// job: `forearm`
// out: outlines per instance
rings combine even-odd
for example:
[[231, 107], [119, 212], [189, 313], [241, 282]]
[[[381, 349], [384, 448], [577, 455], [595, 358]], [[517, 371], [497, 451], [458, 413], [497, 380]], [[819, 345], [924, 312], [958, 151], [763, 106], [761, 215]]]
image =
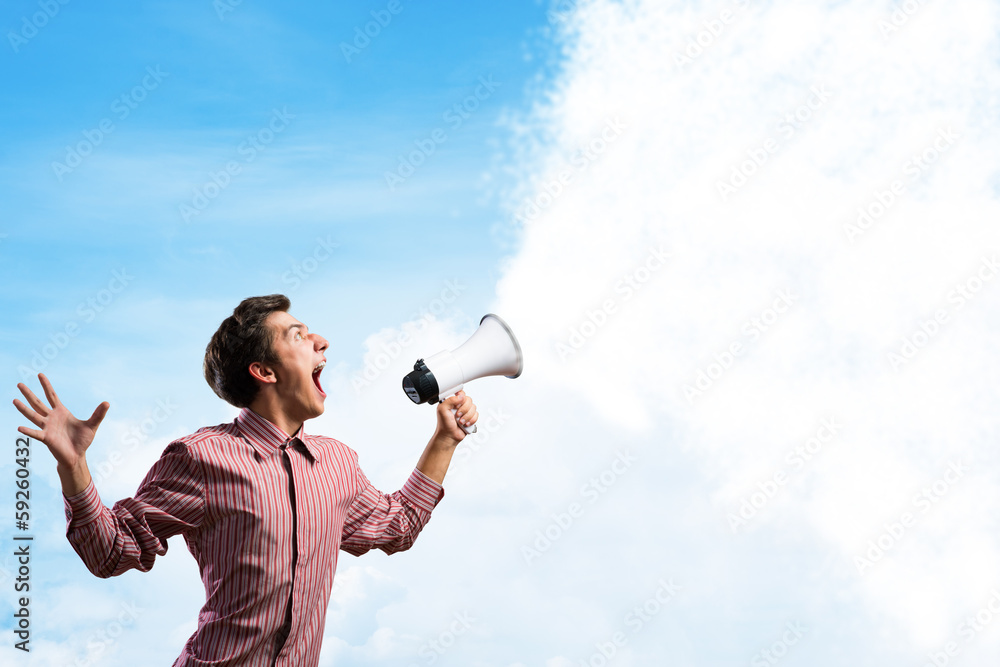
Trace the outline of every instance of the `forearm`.
[[135, 550], [133, 545], [125, 545], [126, 537], [118, 528], [117, 520], [102, 503], [96, 488], [90, 486], [81, 493], [63, 498], [67, 513], [67, 525], [66, 534], [69, 542], [90, 572], [96, 576], [106, 578], [121, 573], [116, 569], [121, 562], [121, 556], [127, 551], [131, 552]]
[[462, 390], [451, 397], [440, 402], [437, 407], [437, 426], [417, 465], [419, 471], [438, 484], [442, 484], [457, 446], [467, 436], [462, 427], [474, 425], [478, 416], [474, 403]]
[[416, 467], [422, 473], [437, 483], [442, 484], [459, 441], [446, 435], [436, 433], [428, 443], [420, 458]]
[[59, 476], [64, 496], [69, 497], [77, 495], [86, 489], [89, 485], [91, 481], [91, 475], [86, 460], [85, 456], [80, 456], [74, 464], [61, 463], [57, 463], [57, 472]]
[[106, 578], [119, 575], [131, 569], [147, 571], [152, 567], [156, 556], [165, 554], [167, 549], [166, 540], [159, 537], [150, 527], [149, 521], [167, 517], [155, 508], [134, 499], [119, 501], [112, 509], [104, 506], [95, 487], [91, 485], [82, 494], [64, 499], [67, 512], [67, 538], [89, 571], [96, 576]]

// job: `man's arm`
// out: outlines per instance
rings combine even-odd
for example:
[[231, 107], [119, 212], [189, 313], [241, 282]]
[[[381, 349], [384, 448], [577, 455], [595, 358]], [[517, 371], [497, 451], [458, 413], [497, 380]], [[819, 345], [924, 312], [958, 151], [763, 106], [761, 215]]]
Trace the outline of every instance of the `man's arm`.
[[430, 517], [431, 512], [443, 496], [442, 483], [457, 445], [467, 435], [458, 424], [471, 425], [477, 421], [478, 413], [472, 400], [462, 392], [438, 404], [436, 430], [421, 456], [416, 468], [401, 490], [391, 494], [383, 494], [376, 489], [358, 468], [357, 473], [360, 488], [358, 496], [353, 502], [343, 528], [341, 549], [358, 556], [374, 547], [390, 553], [408, 549]]
[[418, 470], [414, 470], [401, 490], [391, 494], [384, 494], [374, 487], [359, 467], [356, 471], [358, 486], [358, 494], [352, 502], [342, 529], [340, 549], [357, 556], [377, 547], [388, 554], [409, 549], [429, 519], [433, 509], [443, 496], [444, 492], [440, 485], [426, 476]]
[[[478, 418], [478, 412], [471, 398], [461, 390], [453, 396], [439, 403], [437, 409], [437, 427], [416, 466], [422, 473], [439, 484], [443, 483], [444, 478], [456, 448], [466, 434], [459, 425], [469, 426], [475, 424]], [[451, 409], [456, 409], [456, 414], [452, 414]]]
[[131, 568], [146, 571], [152, 567], [155, 556], [167, 553], [166, 537], [198, 527], [204, 514], [204, 484], [200, 471], [183, 443], [172, 443], [146, 476], [135, 497], [119, 501], [112, 510], [103, 505], [90, 475], [85, 455], [109, 406], [108, 402], [101, 403], [87, 422], [76, 419], [60, 401], [46, 376], [40, 374], [39, 378], [50, 406], [45, 405], [23, 383], [18, 386], [31, 408], [15, 399], [15, 407], [41, 430], [19, 427], [18, 432], [45, 443], [56, 459], [67, 513], [67, 537], [90, 571], [101, 578], [117, 575]]

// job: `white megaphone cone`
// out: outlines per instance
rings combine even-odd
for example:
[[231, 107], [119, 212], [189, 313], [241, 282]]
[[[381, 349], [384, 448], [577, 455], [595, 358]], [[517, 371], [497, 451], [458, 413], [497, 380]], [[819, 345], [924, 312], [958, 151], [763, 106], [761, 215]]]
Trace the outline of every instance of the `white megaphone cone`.
[[[517, 378], [523, 370], [523, 356], [519, 343], [508, 325], [499, 316], [488, 314], [483, 317], [477, 330], [464, 344], [454, 350], [440, 352], [426, 359], [418, 359], [412, 372], [404, 376], [402, 383], [404, 391], [413, 402], [418, 404], [426, 402], [435, 403], [462, 390], [466, 382], [485, 376], [505, 376], [509, 378]], [[468, 433], [475, 433], [477, 428], [473, 426], [462, 428]]]

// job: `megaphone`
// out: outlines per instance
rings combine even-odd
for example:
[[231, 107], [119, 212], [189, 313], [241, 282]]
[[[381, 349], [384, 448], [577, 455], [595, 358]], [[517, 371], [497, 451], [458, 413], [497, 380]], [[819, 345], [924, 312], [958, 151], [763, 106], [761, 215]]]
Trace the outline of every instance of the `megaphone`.
[[[499, 316], [488, 314], [483, 317], [477, 330], [465, 343], [451, 351], [443, 351], [425, 359], [418, 359], [414, 365], [414, 370], [403, 377], [402, 386], [407, 396], [416, 404], [428, 402], [433, 404], [462, 390], [464, 383], [484, 376], [504, 376], [512, 379], [519, 377], [523, 369], [523, 356], [519, 343], [509, 326]], [[462, 427], [468, 433], [476, 433], [476, 426]]]

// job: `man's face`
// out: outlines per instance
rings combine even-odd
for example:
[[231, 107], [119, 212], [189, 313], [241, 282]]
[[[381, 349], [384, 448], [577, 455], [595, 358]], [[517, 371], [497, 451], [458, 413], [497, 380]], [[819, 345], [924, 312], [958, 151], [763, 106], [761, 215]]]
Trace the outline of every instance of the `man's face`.
[[307, 327], [286, 312], [277, 311], [270, 314], [266, 322], [271, 329], [274, 337], [272, 348], [279, 361], [271, 365], [276, 379], [275, 388], [286, 415], [296, 421], [303, 421], [323, 414], [326, 394], [321, 388], [319, 377], [326, 360], [324, 352], [328, 347], [328, 341], [317, 334], [309, 332]]

